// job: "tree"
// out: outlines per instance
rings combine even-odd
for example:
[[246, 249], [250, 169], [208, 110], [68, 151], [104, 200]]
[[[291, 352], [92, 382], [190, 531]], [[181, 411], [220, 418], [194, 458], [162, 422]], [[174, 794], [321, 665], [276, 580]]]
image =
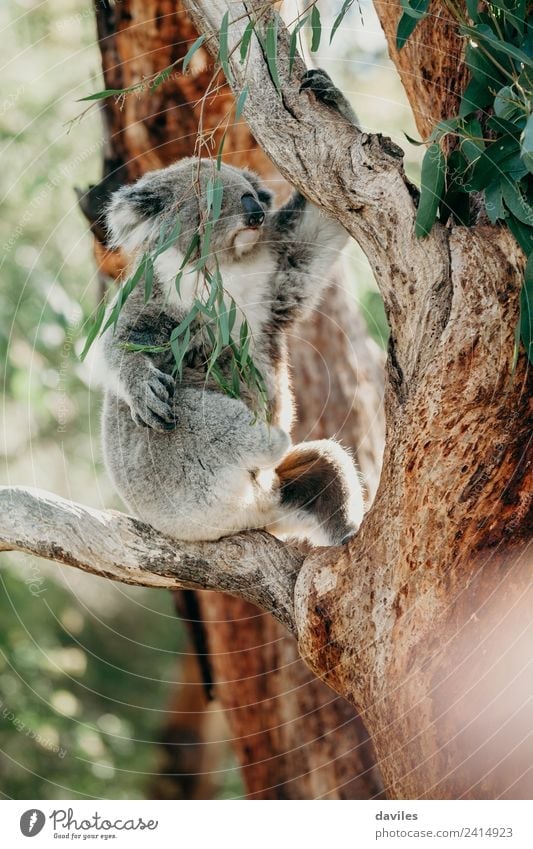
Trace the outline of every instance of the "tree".
[[[1, 547], [25, 550], [125, 581], [150, 585], [225, 590], [270, 612], [298, 638], [299, 653], [311, 669], [357, 708], [374, 743], [387, 796], [395, 798], [467, 798], [530, 797], [532, 744], [528, 738], [527, 704], [531, 694], [525, 668], [531, 636], [531, 428], [528, 363], [523, 349], [512, 364], [525, 257], [508, 229], [497, 224], [435, 225], [423, 240], [414, 235], [418, 195], [403, 173], [401, 151], [387, 139], [360, 132], [297, 88], [303, 68], [298, 58], [290, 74], [291, 47], [286, 31], [260, 2], [231, 3], [232, 25], [224, 36], [222, 56], [236, 92], [247, 86], [244, 114], [255, 136], [282, 174], [314, 201], [341, 220], [366, 253], [383, 296], [391, 329], [386, 384], [387, 439], [378, 492], [357, 536], [346, 547], [306, 551], [282, 545], [263, 533], [242, 534], [215, 544], [176, 544], [136, 521], [11, 488], [2, 491]], [[426, 117], [419, 117], [416, 105], [430, 103], [434, 120], [450, 117], [450, 98], [461, 92], [466, 76], [455, 26], [450, 20], [436, 31], [426, 19], [438, 56], [457, 55], [451, 64], [428, 60], [421, 41], [408, 42], [401, 58], [390, 49], [402, 72], [418, 67], [424, 71], [406, 86], [423, 133]], [[184, 4], [215, 54], [227, 3], [189, 0]], [[234, 50], [251, 16], [263, 41], [252, 39], [246, 67]], [[400, 4], [377, 5], [390, 45]], [[276, 74], [265, 43], [270, 26], [269, 45], [276, 44]], [[77, 529], [83, 517], [84, 537]]]

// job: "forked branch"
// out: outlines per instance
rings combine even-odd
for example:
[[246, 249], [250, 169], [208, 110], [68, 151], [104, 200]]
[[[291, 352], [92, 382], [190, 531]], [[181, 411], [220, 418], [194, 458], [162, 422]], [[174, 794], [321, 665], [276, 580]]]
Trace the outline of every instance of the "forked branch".
[[[388, 139], [361, 131], [334, 109], [316, 102], [313, 95], [299, 90], [305, 67], [297, 55], [290, 71], [290, 35], [270, 4], [257, 0], [238, 2], [223, 0], [185, 0], [185, 5], [199, 30], [208, 36], [207, 47], [216, 54], [220, 45], [219, 32], [225, 13], [229, 15], [227, 37], [227, 64], [231, 77], [230, 82], [236, 96], [246, 87], [247, 93], [243, 113], [255, 137], [282, 174], [307, 197], [339, 220], [363, 248], [373, 269], [389, 315], [398, 373], [405, 383], [424, 365], [431, 349], [419, 340], [438, 338], [446, 323], [450, 296], [447, 232], [438, 224], [425, 240], [415, 237], [416, 193], [404, 174], [402, 151]], [[239, 45], [249, 20], [254, 21], [255, 29], [245, 62], [241, 62]], [[276, 33], [276, 56], [272, 57], [272, 31]]]
[[243, 533], [214, 542], [194, 543], [177, 541], [159, 533], [150, 526], [132, 517], [113, 511], [103, 511], [81, 505], [44, 491], [19, 487], [0, 487], [0, 551], [23, 551], [127, 584], [175, 589], [186, 588], [222, 591], [242, 598], [269, 612], [294, 634], [294, 586], [298, 572], [304, 560], [304, 554], [295, 547], [287, 545], [263, 531]]

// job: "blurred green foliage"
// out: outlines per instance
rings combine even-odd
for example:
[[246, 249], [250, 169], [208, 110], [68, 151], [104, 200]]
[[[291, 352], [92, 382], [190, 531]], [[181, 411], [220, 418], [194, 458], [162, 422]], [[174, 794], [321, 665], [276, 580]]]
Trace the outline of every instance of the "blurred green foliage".
[[[168, 700], [168, 685], [177, 673], [176, 655], [182, 647], [169, 593], [137, 593], [121, 599], [107, 613], [88, 608], [86, 603], [39, 570], [34, 561], [24, 580], [4, 568], [0, 574], [2, 605], [0, 624], [0, 787], [5, 795], [16, 798], [81, 798], [85, 797], [136, 798], [142, 795], [157, 765], [157, 744]], [[122, 589], [109, 588], [109, 595], [122, 594]]]

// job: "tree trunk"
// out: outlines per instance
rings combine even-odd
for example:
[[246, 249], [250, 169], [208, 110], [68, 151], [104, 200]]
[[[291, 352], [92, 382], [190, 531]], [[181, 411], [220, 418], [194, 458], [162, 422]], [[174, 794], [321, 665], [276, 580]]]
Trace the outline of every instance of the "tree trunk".
[[[253, 132], [275, 163], [307, 196], [338, 217], [363, 248], [373, 268], [385, 302], [391, 328], [386, 393], [387, 442], [378, 494], [358, 534], [343, 550], [318, 550], [307, 557], [296, 582], [295, 609], [300, 653], [317, 673], [358, 707], [375, 744], [387, 794], [397, 798], [462, 798], [531, 797], [533, 748], [527, 709], [532, 697], [531, 678], [526, 676], [533, 607], [531, 540], [532, 517], [531, 377], [523, 348], [513, 369], [513, 354], [525, 258], [508, 230], [499, 226], [437, 226], [423, 241], [414, 235], [415, 206], [412, 188], [403, 172], [401, 151], [387, 139], [359, 132], [337, 112], [298, 92], [303, 67], [298, 58], [289, 73], [289, 36], [279, 27], [277, 59], [281, 96], [266, 67], [260, 39], [252, 43], [245, 72], [231, 54], [242, 33], [240, 21], [252, 16], [263, 39], [273, 13], [256, 0], [233, 3], [229, 51], [234, 90], [249, 87], [244, 111]], [[220, 23], [227, 5], [217, 0], [184, 0], [200, 30], [212, 34], [209, 48], [216, 52]], [[435, 111], [446, 108], [450, 78], [444, 78]], [[461, 66], [446, 71], [463, 80]], [[445, 37], [436, 50], [447, 49]]]
[[[380, 782], [369, 737], [352, 707], [313, 676], [299, 658], [296, 642], [269, 615], [258, 615], [257, 609], [245, 601], [220, 594], [204, 593], [199, 597], [216, 683], [216, 694], [226, 711], [238, 760], [242, 764], [247, 793], [254, 798], [369, 798], [380, 794]], [[174, 75], [154, 91], [130, 95], [122, 102], [106, 100], [103, 110], [107, 133], [103, 184], [92, 192], [97, 210], [101, 210], [101, 193], [143, 173], [197, 152], [214, 154], [227, 128], [224, 157], [230, 164], [252, 167], [272, 182], [279, 198], [287, 194], [287, 186], [258, 146], [244, 121], [233, 122], [234, 96], [220, 78], [216, 93], [209, 97], [203, 113], [199, 101], [212, 80], [213, 63], [203, 47], [195, 55], [190, 76]], [[383, 373], [381, 354], [369, 338], [339, 273], [317, 315], [292, 346], [298, 407], [297, 440], [336, 435], [355, 452], [364, 476], [370, 501], [377, 486], [383, 439], [382, 395]], [[151, 78], [184, 55], [197, 35], [181, 3], [173, 0], [126, 0], [108, 10], [95, 5], [106, 88], [121, 89]], [[97, 243], [97, 255], [101, 269], [116, 277], [124, 261]], [[82, 204], [93, 221], [97, 217], [87, 198]], [[207, 147], [197, 149], [198, 126], [206, 143]]]

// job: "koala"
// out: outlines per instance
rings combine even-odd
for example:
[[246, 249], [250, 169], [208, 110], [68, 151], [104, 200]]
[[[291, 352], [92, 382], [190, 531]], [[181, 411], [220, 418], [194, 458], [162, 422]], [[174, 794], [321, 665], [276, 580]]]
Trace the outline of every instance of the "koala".
[[[265, 529], [281, 537], [305, 538], [317, 545], [339, 545], [356, 532], [362, 518], [363, 500], [358, 472], [350, 454], [331, 438], [291, 446], [290, 431], [293, 412], [287, 349], [288, 333], [316, 307], [334, 263], [347, 239], [345, 230], [296, 192], [284, 206], [273, 211], [271, 193], [252, 172], [223, 164], [218, 172], [210, 159], [189, 158], [169, 167], [149, 173], [114, 193], [108, 206], [106, 224], [110, 244], [133, 255], [131, 271], [179, 216], [183, 227], [170, 246], [155, 259], [151, 296], [146, 301], [143, 285], [135, 287], [125, 302], [116, 324], [101, 335], [98, 354], [104, 385], [103, 440], [105, 464], [123, 501], [140, 518], [166, 534], [184, 541], [213, 540], [247, 529]], [[209, 181], [215, 173], [223, 187], [221, 214], [213, 225], [206, 268], [220, 270], [226, 303], [232, 298], [237, 307], [233, 337], [246, 318], [251, 355], [264, 380], [268, 417], [258, 414], [252, 393], [243, 385], [240, 397], [231, 397], [207, 376], [205, 332], [193, 321], [187, 351], [179, 375], [168, 344], [172, 331], [182, 321], [205, 284], [205, 276], [194, 269], [198, 256], [186, 257], [192, 234], [199, 232], [205, 219]], [[307, 72], [301, 88], [310, 88], [322, 102], [337, 108], [346, 101], [322, 71]], [[230, 367], [222, 350], [218, 359], [222, 373]], [[151, 347], [149, 352], [132, 351], [132, 346]], [[175, 279], [181, 268], [179, 288]]]

